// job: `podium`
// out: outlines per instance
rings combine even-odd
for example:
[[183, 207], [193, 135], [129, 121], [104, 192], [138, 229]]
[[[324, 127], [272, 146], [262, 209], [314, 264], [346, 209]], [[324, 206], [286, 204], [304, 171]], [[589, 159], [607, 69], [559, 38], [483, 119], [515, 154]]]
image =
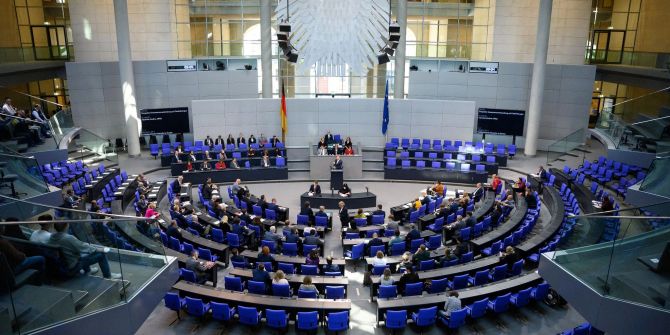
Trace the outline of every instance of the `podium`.
[[343, 170], [341, 169], [331, 169], [330, 180], [330, 186], [331, 190], [340, 190], [343, 184]]

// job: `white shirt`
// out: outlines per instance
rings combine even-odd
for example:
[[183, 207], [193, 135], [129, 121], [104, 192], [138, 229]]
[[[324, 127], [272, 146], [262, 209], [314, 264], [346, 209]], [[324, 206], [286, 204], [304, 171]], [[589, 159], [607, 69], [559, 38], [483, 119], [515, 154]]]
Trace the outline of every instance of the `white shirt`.
[[372, 264], [374, 266], [386, 266], [387, 264], [387, 262], [385, 258], [382, 258], [374, 257]]
[[276, 280], [278, 279], [273, 279], [272, 283], [274, 284], [283, 285], [289, 285], [289, 283], [287, 279], [283, 278], [283, 279]]
[[40, 229], [41, 230], [37, 230], [32, 233], [29, 240], [36, 243], [45, 244], [49, 243], [50, 237], [51, 237], [51, 233], [47, 231]]
[[5, 103], [2, 108], [6, 113], [13, 116], [17, 113], [15, 108], [12, 106]]
[[32, 112], [32, 116], [36, 119], [35, 120], [43, 123], [46, 121], [42, 119], [39, 112], [37, 110], [33, 110]]

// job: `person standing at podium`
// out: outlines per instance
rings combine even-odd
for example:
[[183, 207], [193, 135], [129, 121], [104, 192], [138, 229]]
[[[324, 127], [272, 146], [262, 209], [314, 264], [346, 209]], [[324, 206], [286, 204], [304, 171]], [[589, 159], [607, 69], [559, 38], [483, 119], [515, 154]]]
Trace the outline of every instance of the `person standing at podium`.
[[337, 154], [333, 163], [333, 169], [338, 170], [342, 170], [343, 168], [343, 161], [342, 161], [340, 156], [338, 155]]

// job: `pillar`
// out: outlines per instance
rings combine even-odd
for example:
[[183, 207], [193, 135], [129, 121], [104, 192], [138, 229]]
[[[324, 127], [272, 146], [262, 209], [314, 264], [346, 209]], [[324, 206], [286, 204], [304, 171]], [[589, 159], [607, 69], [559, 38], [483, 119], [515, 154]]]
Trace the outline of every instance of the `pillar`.
[[404, 99], [404, 88], [405, 66], [406, 39], [407, 25], [407, 0], [398, 0], [397, 11], [396, 15], [398, 23], [400, 27], [401, 35], [398, 46], [395, 52], [394, 91], [394, 98], [399, 99]]
[[524, 152], [526, 156], [532, 157], [536, 155], [543, 100], [546, 66], [550, 29], [552, 6], [552, 0], [540, 0], [535, 48], [533, 71], [531, 86], [527, 126]]
[[272, 50], [271, 41], [272, 37], [271, 30], [271, 0], [261, 0], [260, 25], [261, 23], [261, 54], [262, 84], [262, 98], [272, 98], [273, 87], [272, 86]]
[[141, 129], [141, 121], [138, 116], [135, 95], [135, 89], [131, 50], [128, 15], [128, 11], [127, 0], [113, 0], [114, 8], [117, 45], [120, 79], [122, 90], [124, 109], [126, 138], [129, 157], [138, 157], [140, 153], [139, 137]]

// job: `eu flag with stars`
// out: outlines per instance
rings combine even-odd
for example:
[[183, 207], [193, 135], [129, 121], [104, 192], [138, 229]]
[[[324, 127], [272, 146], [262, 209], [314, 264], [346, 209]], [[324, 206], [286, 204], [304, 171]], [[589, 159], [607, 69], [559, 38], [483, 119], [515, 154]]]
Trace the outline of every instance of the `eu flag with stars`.
[[389, 122], [389, 114], [388, 87], [388, 78], [386, 81], [385, 93], [384, 102], [383, 112], [382, 129], [382, 133], [385, 135], [387, 131]]

